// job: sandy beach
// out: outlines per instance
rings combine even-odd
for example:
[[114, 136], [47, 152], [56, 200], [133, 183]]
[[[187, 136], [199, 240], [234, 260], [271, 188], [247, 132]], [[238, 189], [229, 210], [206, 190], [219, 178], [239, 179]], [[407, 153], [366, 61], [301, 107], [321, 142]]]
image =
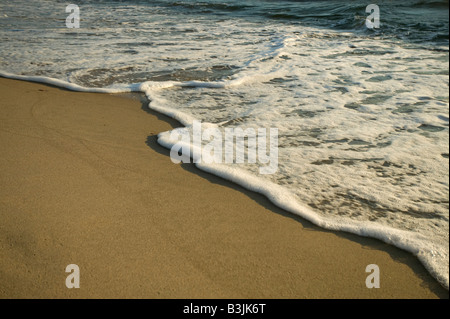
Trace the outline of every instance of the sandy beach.
[[[323, 230], [274, 206], [265, 198], [219, 178], [202, 172], [191, 164], [176, 165], [171, 162], [168, 151], [156, 143], [157, 134], [179, 125], [173, 120], [147, 110], [145, 97], [138, 95], [121, 96], [115, 95], [73, 92], [40, 84], [0, 78], [0, 148], [0, 298], [317, 298], [448, 298], [448, 292], [435, 281], [417, 259], [410, 254], [376, 240]], [[80, 289], [67, 289], [65, 283], [67, 275], [65, 269], [71, 263], [80, 267]], [[380, 269], [380, 289], [367, 289], [365, 282], [368, 275], [365, 271], [368, 264], [377, 264]]]

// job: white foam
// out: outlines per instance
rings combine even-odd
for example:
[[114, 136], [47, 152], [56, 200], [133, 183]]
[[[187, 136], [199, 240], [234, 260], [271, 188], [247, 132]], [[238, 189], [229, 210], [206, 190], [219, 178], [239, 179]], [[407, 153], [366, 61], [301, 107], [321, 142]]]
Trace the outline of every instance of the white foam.
[[13, 74], [8, 72], [0, 71], [0, 76], [6, 78], [18, 80], [22, 80], [26, 81], [42, 83], [59, 87], [74, 91], [82, 92], [99, 93], [117, 93], [138, 92], [141, 84], [121, 85], [117, 85], [113, 87], [107, 88], [96, 88], [84, 87], [76, 84], [61, 80], [44, 76], [31, 76], [19, 75]]
[[[1, 76], [50, 84], [76, 91], [109, 93], [128, 92], [144, 92], [150, 101], [150, 108], [176, 119], [188, 129], [194, 120], [225, 127], [256, 128], [279, 128], [279, 170], [275, 175], [260, 177], [257, 167], [251, 165], [207, 166], [200, 167], [265, 195], [278, 205], [309, 220], [322, 227], [378, 238], [412, 252], [419, 257], [436, 278], [448, 288], [448, 117], [448, 53], [433, 52], [391, 41], [354, 34], [265, 21], [261, 24], [237, 19], [192, 19], [180, 22], [179, 17], [153, 12], [150, 20], [146, 6], [112, 12], [109, 20], [95, 24], [97, 17], [103, 14], [101, 7], [93, 6], [83, 12], [83, 20], [93, 28], [67, 29], [58, 26], [59, 18], [48, 19], [55, 29], [47, 28], [45, 37], [34, 37], [41, 32], [38, 19], [27, 21], [27, 31], [1, 29], [0, 62]], [[54, 13], [52, 2], [32, 1], [37, 7], [28, 2], [23, 6], [21, 14], [36, 17]], [[4, 12], [13, 12], [23, 0], [0, 4]], [[170, 148], [172, 142], [161, 134], [160, 142]], [[177, 31], [189, 28], [194, 31], [188, 34]], [[44, 76], [18, 76], [25, 73]]]
[[[239, 185], [251, 191], [262, 194], [270, 200], [275, 205], [287, 211], [297, 215], [307, 220], [320, 227], [331, 230], [348, 232], [356, 235], [378, 239], [388, 244], [390, 244], [407, 251], [417, 256], [431, 274], [448, 289], [448, 270], [442, 267], [448, 259], [448, 254], [441, 254], [439, 245], [430, 242], [429, 239], [417, 233], [399, 230], [394, 228], [367, 221], [366, 222], [352, 221], [347, 219], [329, 218], [320, 215], [311, 209], [299, 203], [295, 196], [286, 188], [249, 173], [250, 172], [225, 164], [209, 164], [202, 162], [195, 164], [199, 169], [223, 178]], [[180, 140], [171, 140], [171, 131], [158, 134], [158, 143], [169, 150], [176, 144], [180, 145]], [[199, 154], [194, 149], [194, 145], [184, 145], [191, 149], [190, 154]], [[193, 157], [193, 161], [197, 160]]]

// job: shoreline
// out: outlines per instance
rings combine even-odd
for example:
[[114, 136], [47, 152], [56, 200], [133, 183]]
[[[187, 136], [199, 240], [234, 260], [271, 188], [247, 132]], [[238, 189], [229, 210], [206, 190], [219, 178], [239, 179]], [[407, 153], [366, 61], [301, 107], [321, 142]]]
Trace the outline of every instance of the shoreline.
[[[174, 165], [168, 156], [169, 152], [156, 142], [157, 134], [179, 125], [177, 121], [148, 109], [138, 93], [107, 94], [75, 92], [42, 84], [0, 78], [0, 88], [3, 96], [1, 141], [7, 160], [1, 161], [2, 173], [0, 183], [5, 192], [0, 195], [0, 214], [5, 223], [0, 226], [0, 298], [182, 298], [448, 298], [448, 292], [437, 283], [413, 255], [377, 240], [339, 232], [327, 231], [273, 205], [267, 198], [197, 169], [193, 164]], [[69, 290], [64, 286], [65, 268], [69, 259], [81, 259], [82, 288]], [[381, 271], [381, 289], [365, 288], [365, 266], [378, 263]], [[44, 292], [37, 289], [43, 282], [50, 283]], [[30, 177], [32, 186], [21, 188]], [[34, 216], [30, 211], [36, 211], [39, 218]], [[40, 174], [50, 179], [39, 179]]]

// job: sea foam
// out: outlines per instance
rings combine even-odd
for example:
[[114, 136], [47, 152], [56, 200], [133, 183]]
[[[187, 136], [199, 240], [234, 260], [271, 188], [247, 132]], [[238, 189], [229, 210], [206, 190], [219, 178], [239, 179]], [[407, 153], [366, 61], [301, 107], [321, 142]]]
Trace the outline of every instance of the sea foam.
[[[415, 254], [432, 274], [448, 289], [448, 238], [449, 234], [448, 195], [448, 142], [448, 11], [435, 8], [432, 1], [422, 1], [418, 9], [431, 11], [429, 15], [417, 15], [414, 7], [409, 6], [406, 13], [400, 1], [383, 3], [383, 26], [378, 30], [364, 29], [365, 5], [337, 2], [255, 2], [249, 7], [236, 2], [231, 7], [210, 5], [207, 0], [202, 6], [166, 6], [167, 1], [111, 3], [113, 9], [105, 12], [103, 2], [87, 1], [82, 8], [81, 29], [66, 29], [58, 9], [63, 13], [65, 6], [57, 7], [52, 1], [18, 0], [0, 3], [0, 10], [8, 15], [0, 20], [1, 76], [50, 84], [76, 91], [109, 93], [142, 92], [146, 94], [150, 108], [178, 120], [188, 133], [194, 120], [224, 130], [228, 128], [279, 128], [279, 169], [274, 175], [260, 176], [258, 166], [250, 163], [213, 165], [198, 162], [200, 169], [216, 174], [266, 196], [275, 204], [324, 228], [377, 238]], [[170, 131], [159, 134], [159, 142], [169, 149], [177, 142], [170, 139]], [[411, 25], [408, 21], [412, 16], [417, 23]], [[403, 27], [409, 23], [413, 31]]]

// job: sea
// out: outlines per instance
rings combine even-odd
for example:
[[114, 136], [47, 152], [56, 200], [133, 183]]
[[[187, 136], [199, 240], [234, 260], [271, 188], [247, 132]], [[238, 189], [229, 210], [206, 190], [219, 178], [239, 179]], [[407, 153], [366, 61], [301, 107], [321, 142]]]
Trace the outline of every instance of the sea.
[[[227, 179], [264, 195], [276, 205], [325, 229], [340, 231], [378, 239], [412, 253], [420, 260], [433, 277], [448, 289], [449, 279], [449, 1], [425, 0], [274, 1], [270, 0], [156, 0], [79, 0], [65, 1], [37, 0], [0, 0], [0, 76], [51, 84], [77, 91], [114, 93], [139, 92], [147, 96], [149, 108], [178, 120], [183, 127], [177, 129], [180, 134], [190, 134], [195, 120], [223, 131], [227, 129], [277, 129], [278, 162], [276, 173], [261, 175], [259, 162], [235, 161], [227, 163], [195, 163], [200, 169]], [[157, 140], [169, 149], [177, 143], [172, 132], [162, 132]], [[75, 13], [79, 13], [79, 27], [74, 27]], [[76, 5], [77, 10], [69, 10], [68, 4]], [[369, 10], [370, 3], [376, 5], [376, 9]]]

